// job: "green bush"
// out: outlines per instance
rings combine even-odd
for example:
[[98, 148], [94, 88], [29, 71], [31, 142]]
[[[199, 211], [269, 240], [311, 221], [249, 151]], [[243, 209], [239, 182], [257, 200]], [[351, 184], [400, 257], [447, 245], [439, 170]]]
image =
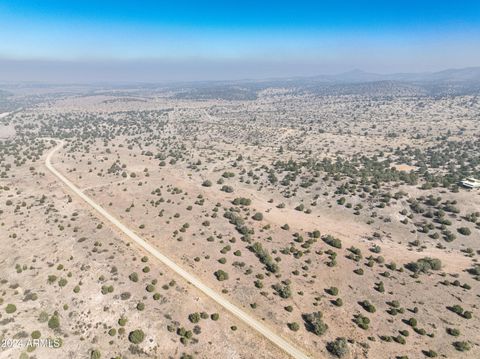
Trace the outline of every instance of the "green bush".
[[279, 270], [278, 264], [274, 262], [267, 250], [262, 247], [261, 243], [257, 242], [256, 242], [248, 248], [254, 253], [259, 259], [261, 263], [265, 265], [267, 270], [273, 273], [277, 273]]
[[17, 309], [15, 305], [13, 304], [8, 304], [5, 309], [5, 310], [7, 314], [11, 314], [15, 312]]
[[235, 205], [239, 205], [248, 206], [251, 204], [251, 200], [247, 198], [239, 197], [237, 198], [235, 198], [232, 203]]
[[311, 313], [302, 315], [303, 318], [306, 324], [307, 330], [319, 336], [323, 335], [327, 330], [328, 329], [328, 325], [322, 321], [323, 314], [319, 311]]
[[337, 357], [341, 358], [348, 354], [348, 344], [346, 339], [344, 338], [336, 338], [335, 340], [327, 343], [326, 347], [329, 352], [333, 355]]
[[130, 342], [134, 344], [138, 344], [142, 342], [143, 341], [145, 336], [143, 331], [138, 329], [129, 333], [129, 334], [128, 338]]
[[463, 313], [463, 317], [466, 319], [471, 319], [472, 317], [472, 312], [470, 311], [466, 311]]
[[222, 270], [217, 270], [214, 274], [218, 281], [222, 281], [230, 279], [229, 278], [228, 273]]
[[338, 298], [332, 301], [332, 302], [335, 306], [340, 307], [343, 305], [343, 300], [340, 298]]
[[257, 212], [252, 216], [252, 220], [253, 219], [257, 221], [259, 221], [263, 220], [263, 214], [259, 212]]
[[423, 354], [426, 356], [430, 358], [434, 358], [438, 356], [438, 354], [434, 351], [430, 349], [429, 350], [425, 350], [424, 349]]
[[358, 314], [354, 316], [354, 321], [360, 328], [365, 330], [368, 329], [370, 322], [369, 318], [366, 317], [360, 314]]
[[342, 248], [342, 245], [341, 240], [330, 235], [325, 235], [327, 236], [323, 236], [322, 239], [325, 243], [335, 248], [339, 248], [338, 249]]
[[416, 325], [418, 324], [416, 319], [412, 317], [413, 318], [411, 318], [407, 320], [407, 324], [414, 328], [414, 327], [418, 326]]
[[281, 298], [286, 299], [290, 297], [291, 297], [292, 293], [291, 289], [289, 285], [283, 285], [279, 283], [278, 283], [274, 285], [273, 284], [273, 288], [278, 294]]
[[200, 313], [196, 312], [194, 313], [189, 314], [188, 319], [189, 319], [191, 323], [198, 323], [200, 321], [201, 317]]
[[367, 312], [371, 313], [375, 313], [376, 311], [376, 310], [375, 306], [368, 301], [369, 300], [365, 300], [359, 303]]
[[55, 329], [59, 328], [60, 324], [60, 323], [59, 319], [57, 315], [52, 315], [48, 322], [48, 327], [51, 329]]
[[455, 336], [455, 337], [460, 335], [460, 331], [458, 329], [454, 328], [447, 328], [446, 331], [449, 335]]
[[465, 236], [469, 236], [471, 234], [471, 230], [467, 227], [461, 227], [456, 230], [461, 234]]
[[440, 259], [433, 258], [427, 257], [425, 257], [420, 259], [415, 262], [411, 262], [405, 265], [406, 268], [415, 273], [423, 272], [424, 273], [428, 272], [430, 270], [440, 270], [442, 265]]
[[472, 348], [471, 347], [470, 343], [463, 341], [457, 341], [452, 344], [455, 348], [456, 350], [461, 352], [468, 351]]
[[327, 289], [326, 290], [327, 293], [333, 296], [339, 295], [338, 294], [339, 291], [337, 287], [333, 287], [333, 286]]

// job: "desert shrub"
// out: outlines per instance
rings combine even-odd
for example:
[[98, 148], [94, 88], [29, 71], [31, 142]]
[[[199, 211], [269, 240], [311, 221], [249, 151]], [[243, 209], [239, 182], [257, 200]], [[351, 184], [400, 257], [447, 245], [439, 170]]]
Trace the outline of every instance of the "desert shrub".
[[472, 312], [470, 311], [466, 311], [463, 313], [463, 317], [466, 319], [471, 319], [472, 317]]
[[44, 323], [48, 321], [49, 317], [48, 313], [42, 311], [39, 315], [38, 320], [40, 323]]
[[131, 295], [131, 293], [129, 292], [122, 292], [120, 295], [121, 300], [126, 300], [130, 299]]
[[458, 232], [463, 235], [468, 236], [471, 234], [471, 230], [467, 227], [461, 227], [457, 229]]
[[55, 329], [59, 328], [60, 324], [60, 323], [59, 319], [57, 315], [52, 315], [48, 322], [48, 327], [51, 329]]
[[263, 214], [259, 212], [257, 212], [252, 216], [252, 220], [253, 219], [257, 221], [261, 221], [263, 218]]
[[99, 359], [101, 358], [101, 354], [99, 350], [95, 349], [96, 350], [91, 350], [90, 357], [90, 359]]
[[142, 342], [143, 341], [145, 336], [143, 331], [138, 329], [129, 333], [129, 334], [128, 338], [130, 342], [134, 344], [138, 344]]
[[227, 185], [224, 185], [221, 187], [221, 191], [228, 193], [232, 193], [234, 191], [233, 188], [233, 187]]
[[217, 270], [214, 274], [218, 281], [221, 281], [228, 280], [229, 277], [227, 272], [226, 272], [222, 270]]
[[303, 318], [306, 324], [306, 326], [307, 330], [319, 336], [323, 335], [326, 331], [328, 329], [328, 325], [327, 324], [323, 322], [322, 317], [323, 317], [322, 312], [319, 311], [311, 313], [302, 315]]
[[383, 281], [379, 281], [381, 282], [376, 283], [376, 287], [375, 288], [378, 292], [383, 293], [385, 290]]
[[359, 303], [367, 312], [372, 313], [376, 312], [376, 307], [367, 300], [363, 300], [365, 301], [359, 302]]
[[15, 312], [17, 309], [15, 305], [13, 304], [8, 304], [5, 309], [5, 310], [7, 314], [11, 314]]
[[338, 291], [339, 292], [337, 287], [333, 287], [333, 286], [327, 289], [326, 290], [327, 293], [333, 296], [334, 296], [338, 295]]
[[332, 301], [332, 302], [335, 306], [340, 307], [343, 305], [343, 300], [340, 298], [338, 298]]
[[292, 294], [291, 289], [289, 285], [283, 285], [279, 283], [278, 283], [274, 285], [273, 284], [273, 289], [277, 292], [280, 297], [285, 299], [291, 297]]
[[277, 263], [274, 262], [267, 250], [262, 247], [261, 243], [257, 242], [256, 242], [248, 248], [254, 253], [259, 259], [261, 263], [265, 265], [267, 270], [273, 273], [277, 273], [279, 271], [279, 267]]
[[338, 249], [342, 248], [342, 245], [341, 240], [330, 235], [327, 235], [322, 237], [322, 240], [329, 245], [335, 248], [339, 248]]
[[232, 203], [235, 205], [249, 206], [251, 204], [251, 200], [248, 198], [240, 197], [238, 197], [234, 199]]
[[203, 180], [202, 186], [206, 187], [210, 187], [212, 186], [212, 182], [209, 180], [205, 180], [204, 182]]
[[469, 343], [465, 341], [457, 341], [451, 344], [456, 348], [456, 350], [461, 352], [468, 351], [472, 348], [471, 347], [470, 343]]
[[114, 291], [114, 287], [112, 286], [107, 286], [105, 285], [101, 287], [101, 293], [105, 295], [109, 293], [112, 293]]
[[290, 330], [294, 331], [298, 331], [300, 327], [298, 323], [296, 322], [291, 322], [293, 323], [288, 323], [288, 326]]
[[299, 211], [303, 211], [304, 210], [304, 206], [305, 205], [302, 204], [298, 205], [296, 208], [295, 206], [295, 210]]
[[450, 307], [447, 308], [450, 310], [455, 313], [459, 315], [462, 315], [464, 311], [464, 309], [459, 305], [454, 305]]
[[357, 274], [358, 275], [362, 275], [364, 274], [364, 270], [362, 268], [358, 268], [353, 271], [353, 272]]
[[442, 265], [440, 259], [433, 258], [427, 257], [425, 257], [420, 259], [415, 262], [411, 262], [405, 265], [406, 268], [415, 273], [417, 273], [421, 272], [425, 273], [431, 270], [440, 270]]
[[212, 320], [217, 321], [219, 318], [219, 314], [217, 313], [212, 313], [214, 314], [210, 314], [212, 315], [210, 316]]
[[418, 324], [416, 319], [412, 317], [407, 320], [407, 324], [414, 328], [414, 327], [418, 326], [416, 325]]
[[358, 325], [357, 326], [364, 330], [368, 329], [370, 322], [369, 318], [366, 317], [360, 314], [358, 314], [354, 316], [354, 323]]
[[434, 351], [430, 349], [428, 350], [426, 350], [422, 351], [424, 355], [430, 358], [434, 358], [438, 356], [438, 354]]
[[197, 312], [189, 314], [188, 318], [191, 323], [195, 323], [194, 324], [199, 322], [201, 318], [201, 317], [200, 313]]
[[348, 344], [346, 339], [344, 338], [336, 338], [335, 340], [327, 343], [326, 347], [329, 352], [333, 355], [337, 357], [341, 358], [348, 354]]
[[454, 328], [447, 328], [446, 331], [449, 335], [455, 336], [455, 337], [460, 335], [460, 331], [458, 329]]

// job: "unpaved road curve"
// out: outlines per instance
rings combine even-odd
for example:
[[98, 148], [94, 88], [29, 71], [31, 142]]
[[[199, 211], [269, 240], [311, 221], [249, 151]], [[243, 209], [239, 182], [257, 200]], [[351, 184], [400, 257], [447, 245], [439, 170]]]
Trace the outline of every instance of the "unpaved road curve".
[[260, 322], [230, 302], [222, 296], [204, 284], [197, 278], [186, 271], [166, 256], [161, 253], [154, 247], [136, 234], [84, 193], [70, 181], [54, 168], [51, 162], [52, 157], [59, 149], [63, 147], [63, 141], [59, 141], [59, 144], [52, 150], [48, 154], [45, 161], [46, 166], [52, 174], [56, 176], [65, 186], [93, 208], [105, 219], [110, 222], [128, 237], [149, 253], [182, 277], [187, 281], [230, 312], [249, 326], [254, 329], [287, 353], [294, 358], [303, 359], [310, 358], [308, 356]]

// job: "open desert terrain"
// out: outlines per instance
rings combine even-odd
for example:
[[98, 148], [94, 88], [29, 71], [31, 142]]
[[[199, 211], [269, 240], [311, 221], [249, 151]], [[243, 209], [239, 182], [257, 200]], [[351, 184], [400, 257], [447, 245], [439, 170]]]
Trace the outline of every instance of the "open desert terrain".
[[[434, 358], [480, 358], [480, 189], [466, 189], [458, 184], [466, 177], [480, 177], [480, 98], [475, 91], [435, 93], [424, 87], [387, 82], [316, 87], [281, 83], [208, 87], [197, 89], [177, 87], [137, 88], [31, 88], [12, 91], [11, 106], [0, 117], [0, 337], [0, 358], [232, 358]], [[109, 219], [47, 167], [47, 157], [55, 170], [114, 220]], [[177, 270], [153, 253], [157, 251], [177, 266]], [[117, 221], [135, 235], [128, 236]]]

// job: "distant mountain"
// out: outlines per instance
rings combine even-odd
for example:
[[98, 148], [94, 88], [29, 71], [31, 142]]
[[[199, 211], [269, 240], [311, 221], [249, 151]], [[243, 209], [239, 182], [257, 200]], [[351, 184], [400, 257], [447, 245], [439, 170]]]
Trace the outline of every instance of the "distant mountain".
[[343, 73], [326, 77], [323, 76], [314, 77], [319, 80], [328, 78], [329, 81], [340, 82], [348, 82], [352, 83], [363, 82], [391, 81], [412, 82], [480, 82], [480, 67], [469, 67], [471, 68], [451, 69], [435, 72], [411, 73], [380, 74], [367, 72], [358, 69]]
[[426, 80], [435, 81], [465, 82], [476, 82], [480, 81], [480, 67], [469, 67], [471, 68], [455, 69], [448, 69], [443, 71], [437, 72], [432, 73], [428, 75]]

